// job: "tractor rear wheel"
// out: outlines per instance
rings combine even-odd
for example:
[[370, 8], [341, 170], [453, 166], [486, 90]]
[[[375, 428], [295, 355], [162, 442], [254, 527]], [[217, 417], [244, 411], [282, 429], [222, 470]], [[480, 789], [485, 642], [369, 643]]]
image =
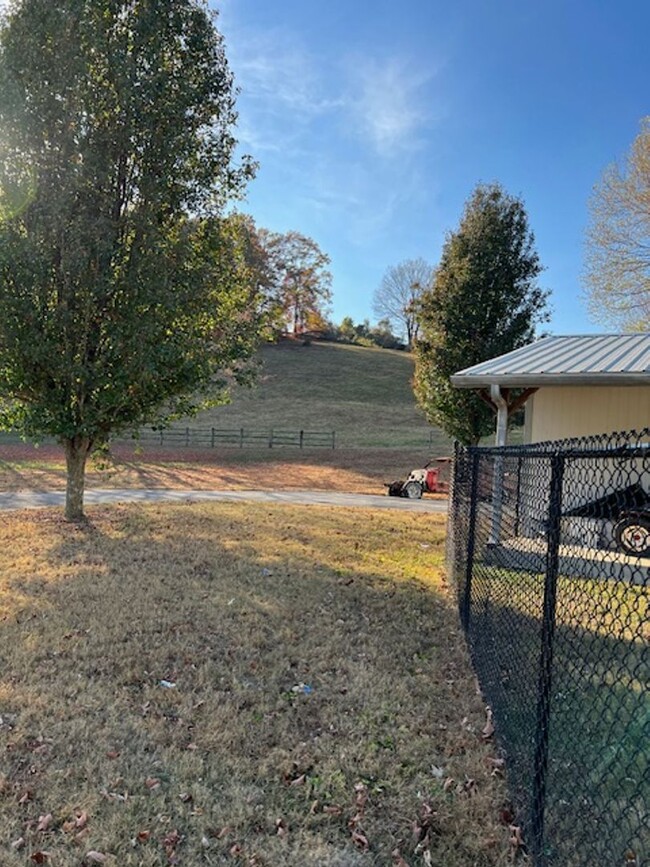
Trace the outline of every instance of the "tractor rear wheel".
[[421, 499], [423, 494], [423, 490], [422, 486], [419, 482], [415, 481], [409, 481], [405, 483], [403, 490], [403, 495], [408, 498], [413, 499]]
[[614, 527], [614, 538], [618, 544], [627, 554], [640, 557], [650, 555], [650, 515], [629, 514], [622, 517]]

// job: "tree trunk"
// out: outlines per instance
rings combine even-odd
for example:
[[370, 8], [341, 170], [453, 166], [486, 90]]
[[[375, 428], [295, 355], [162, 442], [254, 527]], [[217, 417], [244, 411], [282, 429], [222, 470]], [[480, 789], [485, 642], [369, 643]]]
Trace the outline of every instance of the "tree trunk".
[[65, 518], [69, 521], [79, 522], [84, 520], [84, 513], [83, 509], [86, 461], [92, 444], [89, 438], [79, 436], [62, 440], [65, 452], [67, 476], [66, 487]]

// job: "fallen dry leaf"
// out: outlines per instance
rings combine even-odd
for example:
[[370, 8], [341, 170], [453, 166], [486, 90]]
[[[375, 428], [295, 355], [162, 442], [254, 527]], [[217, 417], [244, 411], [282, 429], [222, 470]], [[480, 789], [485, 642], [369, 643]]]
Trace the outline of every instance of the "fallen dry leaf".
[[359, 831], [355, 829], [351, 834], [351, 838], [354, 845], [362, 851], [368, 851], [370, 846], [369, 842], [367, 838], [364, 834]]
[[153, 790], [160, 786], [160, 779], [156, 778], [148, 778], [145, 780], [145, 784], [148, 789]]
[[11, 843], [11, 848], [16, 851], [20, 850], [25, 846], [25, 841], [24, 837], [21, 837]]
[[107, 752], [106, 755], [107, 758], [112, 760], [116, 759], [120, 756], [120, 752], [116, 750], [112, 750]]
[[288, 828], [285, 821], [281, 818], [276, 819], [276, 833], [278, 837], [285, 838], [288, 833]]
[[85, 858], [89, 862], [97, 864], [104, 864], [108, 859], [107, 855], [98, 851], [92, 850], [86, 853]]
[[354, 787], [356, 795], [355, 802], [357, 807], [361, 810], [364, 808], [368, 799], [368, 792], [367, 787], [364, 783], [358, 782]]
[[409, 867], [408, 863], [404, 859], [401, 855], [398, 849], [393, 851], [392, 856], [394, 860], [394, 867]]
[[36, 830], [40, 832], [45, 832], [48, 830], [49, 826], [53, 819], [52, 813], [47, 813], [49, 814], [41, 815], [39, 818]]
[[143, 830], [138, 833], [136, 839], [139, 843], [143, 843], [150, 839], [151, 833], [149, 830]]
[[43, 864], [47, 862], [50, 857], [50, 852], [40, 850], [32, 854], [31, 859], [34, 863], [39, 864]]
[[495, 729], [493, 722], [493, 715], [490, 707], [486, 707], [486, 724], [482, 731], [482, 735], [483, 739], [487, 740], [491, 738], [494, 733]]
[[177, 829], [174, 829], [165, 836], [163, 840], [163, 844], [168, 858], [173, 863], [176, 856], [175, 850], [181, 841], [182, 837]]
[[522, 830], [520, 826], [510, 825], [509, 828], [510, 834], [510, 838], [509, 842], [514, 856], [519, 852], [523, 845]]
[[471, 778], [467, 778], [462, 785], [462, 792], [469, 795], [475, 794], [477, 789], [477, 785], [475, 780]]

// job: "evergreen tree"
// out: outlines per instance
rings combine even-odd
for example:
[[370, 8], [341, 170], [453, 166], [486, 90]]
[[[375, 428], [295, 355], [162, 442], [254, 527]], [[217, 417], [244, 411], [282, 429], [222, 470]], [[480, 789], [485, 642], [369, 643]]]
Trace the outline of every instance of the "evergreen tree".
[[416, 308], [420, 337], [415, 345], [416, 364], [415, 395], [431, 423], [439, 425], [451, 436], [466, 444], [475, 443], [494, 429], [494, 414], [476, 394], [452, 387], [448, 378], [457, 371], [523, 346], [533, 340], [536, 324], [547, 320], [547, 294], [536, 284], [541, 268], [523, 202], [509, 195], [497, 184], [478, 186], [466, 204], [459, 228], [447, 237], [432, 287], [423, 293]]

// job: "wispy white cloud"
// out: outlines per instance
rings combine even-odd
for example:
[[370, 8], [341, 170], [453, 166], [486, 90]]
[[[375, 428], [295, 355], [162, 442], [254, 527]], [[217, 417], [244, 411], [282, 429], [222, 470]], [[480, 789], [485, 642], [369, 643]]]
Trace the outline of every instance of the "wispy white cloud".
[[376, 45], [353, 53], [336, 54], [331, 45], [310, 46], [303, 35], [288, 25], [261, 32], [252, 22], [242, 22], [237, 16], [237, 7], [227, 1], [218, 23], [226, 38], [228, 57], [240, 90], [238, 139], [261, 163], [256, 187], [252, 190], [261, 218], [277, 229], [291, 228], [298, 221], [326, 234], [334, 228], [357, 250], [390, 237], [394, 221], [421, 199], [423, 187], [419, 166], [419, 153], [441, 118], [440, 109], [434, 114], [437, 69], [418, 59], [395, 54], [381, 57]]
[[311, 124], [320, 118], [338, 111], [341, 106], [340, 100], [331, 96], [321, 75], [317, 58], [312, 55], [297, 36], [289, 29], [278, 28], [262, 33], [238, 26], [227, 14], [220, 23], [226, 37], [229, 61], [240, 93], [239, 100], [240, 121], [238, 130], [241, 143], [259, 153], [278, 151], [298, 156]]
[[349, 108], [358, 134], [365, 138], [381, 156], [391, 156], [416, 148], [421, 144], [424, 131], [436, 121], [431, 106], [426, 103], [426, 92], [435, 74], [431, 69], [416, 69], [402, 58], [396, 57], [378, 60], [367, 57], [357, 57], [350, 64], [350, 76], [352, 87], [349, 98]]
[[285, 30], [277, 29], [271, 32], [249, 36], [234, 47], [231, 53], [231, 62], [236, 71], [239, 85], [246, 96], [263, 104], [268, 110], [289, 111], [301, 115], [312, 116], [336, 109], [340, 102], [325, 96], [315, 60], [292, 34]]
[[228, 44], [228, 53], [245, 108], [246, 120], [244, 130], [250, 144], [256, 144], [266, 151], [265, 138], [275, 147], [279, 136], [282, 146], [292, 147], [298, 134], [322, 118], [330, 124], [330, 133], [342, 131], [347, 139], [352, 133], [359, 146], [383, 157], [403, 156], [405, 151], [416, 149], [421, 143], [427, 128], [436, 122], [426, 93], [437, 71], [429, 66], [421, 68], [407, 58], [397, 56], [377, 58], [364, 54], [332, 59], [309, 49], [299, 34], [286, 27], [277, 27], [262, 33], [237, 22], [227, 6], [220, 19]]

